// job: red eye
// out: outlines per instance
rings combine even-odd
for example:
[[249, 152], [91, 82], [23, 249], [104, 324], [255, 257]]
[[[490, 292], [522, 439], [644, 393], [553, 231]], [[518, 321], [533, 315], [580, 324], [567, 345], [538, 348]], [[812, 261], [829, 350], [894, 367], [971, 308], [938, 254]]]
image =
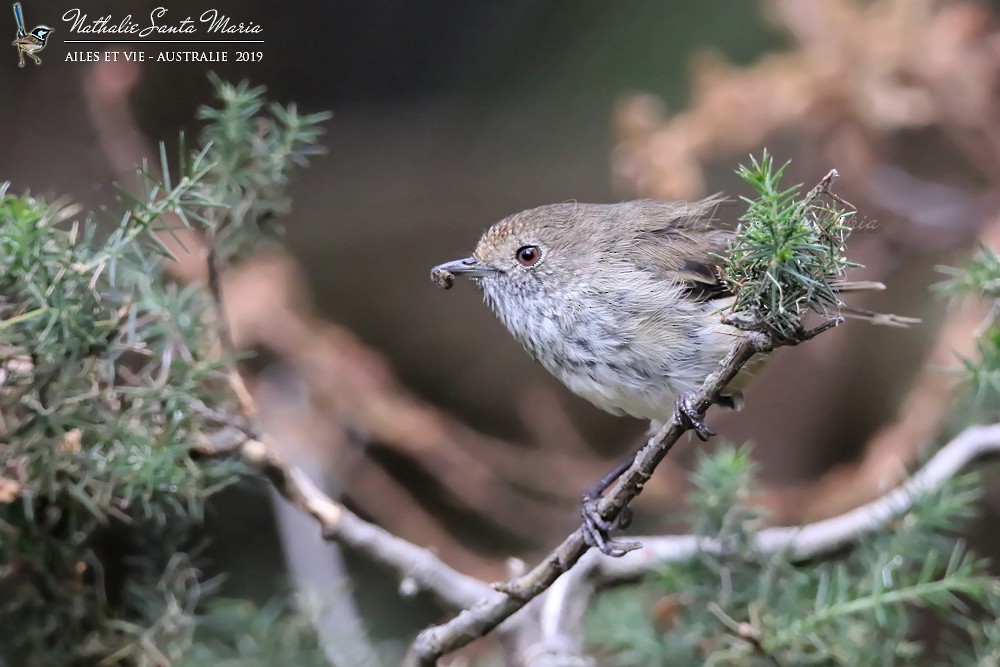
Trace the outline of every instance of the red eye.
[[523, 246], [517, 250], [516, 256], [519, 263], [525, 266], [531, 266], [537, 263], [541, 256], [541, 251], [539, 247], [535, 246]]

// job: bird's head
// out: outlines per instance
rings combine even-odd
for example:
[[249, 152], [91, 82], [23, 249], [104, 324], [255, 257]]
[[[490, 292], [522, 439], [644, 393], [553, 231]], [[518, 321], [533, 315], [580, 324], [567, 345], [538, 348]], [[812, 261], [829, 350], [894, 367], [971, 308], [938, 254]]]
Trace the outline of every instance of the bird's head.
[[479, 241], [471, 257], [454, 261], [435, 267], [435, 272], [446, 272], [457, 277], [469, 277], [483, 290], [486, 298], [494, 307], [503, 304], [516, 308], [518, 302], [563, 297], [587, 282], [587, 275], [606, 249], [605, 235], [601, 231], [608, 206], [591, 204], [563, 203], [535, 208], [509, 216], [489, 228]]
[[493, 225], [480, 239], [471, 257], [442, 264], [432, 271], [432, 277], [443, 286], [450, 286], [451, 277], [470, 277], [483, 291], [486, 301], [513, 332], [546, 320], [587, 317], [596, 305], [635, 298], [638, 293], [663, 296], [667, 285], [686, 278], [691, 259], [706, 258], [724, 249], [728, 233], [711, 229], [710, 222], [721, 199], [717, 197], [697, 202], [669, 202], [642, 200], [613, 204], [564, 203], [544, 206], [514, 214]]
[[712, 230], [709, 222], [723, 199], [714, 197], [698, 202], [669, 202], [642, 200], [613, 204], [562, 203], [530, 209], [510, 216], [493, 225], [480, 239], [472, 256], [435, 267], [435, 271], [472, 278], [491, 298], [500, 288], [527, 296], [540, 293], [557, 294], [586, 287], [601, 288], [595, 281], [637, 268], [662, 271], [682, 269], [686, 256], [705, 254], [705, 246], [720, 250], [726, 233]]
[[55, 30], [47, 26], [42, 25], [36, 27], [32, 30], [31, 35], [44, 42], [49, 34]]

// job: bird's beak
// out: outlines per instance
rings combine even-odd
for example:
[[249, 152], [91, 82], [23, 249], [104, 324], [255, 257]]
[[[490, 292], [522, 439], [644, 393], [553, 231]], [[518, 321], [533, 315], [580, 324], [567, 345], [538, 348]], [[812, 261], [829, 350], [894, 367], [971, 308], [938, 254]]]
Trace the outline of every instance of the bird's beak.
[[484, 277], [496, 274], [498, 270], [484, 266], [476, 259], [471, 257], [445, 263], [437, 266], [432, 269], [432, 274], [439, 274], [446, 273], [460, 276], [475, 277]]
[[452, 286], [455, 277], [464, 275], [473, 278], [481, 278], [499, 273], [496, 269], [484, 266], [471, 256], [465, 259], [457, 260], [436, 266], [431, 271], [431, 280], [441, 288], [448, 289]]

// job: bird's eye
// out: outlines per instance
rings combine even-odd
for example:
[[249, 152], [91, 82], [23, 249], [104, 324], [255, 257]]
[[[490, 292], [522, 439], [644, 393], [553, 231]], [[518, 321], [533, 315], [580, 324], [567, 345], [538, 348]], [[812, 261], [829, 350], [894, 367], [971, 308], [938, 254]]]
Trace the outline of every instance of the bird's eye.
[[518, 262], [524, 266], [531, 266], [537, 263], [541, 256], [541, 249], [536, 246], [523, 246], [517, 250], [516, 255]]

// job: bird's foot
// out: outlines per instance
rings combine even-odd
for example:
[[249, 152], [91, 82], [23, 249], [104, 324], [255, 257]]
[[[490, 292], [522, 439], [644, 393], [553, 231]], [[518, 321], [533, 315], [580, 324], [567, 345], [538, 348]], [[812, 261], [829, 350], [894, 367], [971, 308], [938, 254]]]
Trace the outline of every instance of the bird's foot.
[[603, 554], [612, 557], [620, 557], [633, 550], [641, 548], [641, 544], [637, 542], [625, 542], [612, 539], [609, 535], [610, 531], [627, 528], [631, 524], [632, 512], [628, 507], [623, 508], [620, 515], [610, 520], [603, 518], [598, 508], [601, 496], [588, 493], [584, 495], [581, 508], [581, 515], [583, 519], [583, 539], [588, 546], [596, 548]]
[[678, 397], [677, 402], [678, 411], [688, 427], [692, 429], [702, 441], [706, 441], [716, 434], [708, 428], [704, 421], [705, 413], [699, 410], [695, 407], [694, 396], [692, 393], [685, 393]]

